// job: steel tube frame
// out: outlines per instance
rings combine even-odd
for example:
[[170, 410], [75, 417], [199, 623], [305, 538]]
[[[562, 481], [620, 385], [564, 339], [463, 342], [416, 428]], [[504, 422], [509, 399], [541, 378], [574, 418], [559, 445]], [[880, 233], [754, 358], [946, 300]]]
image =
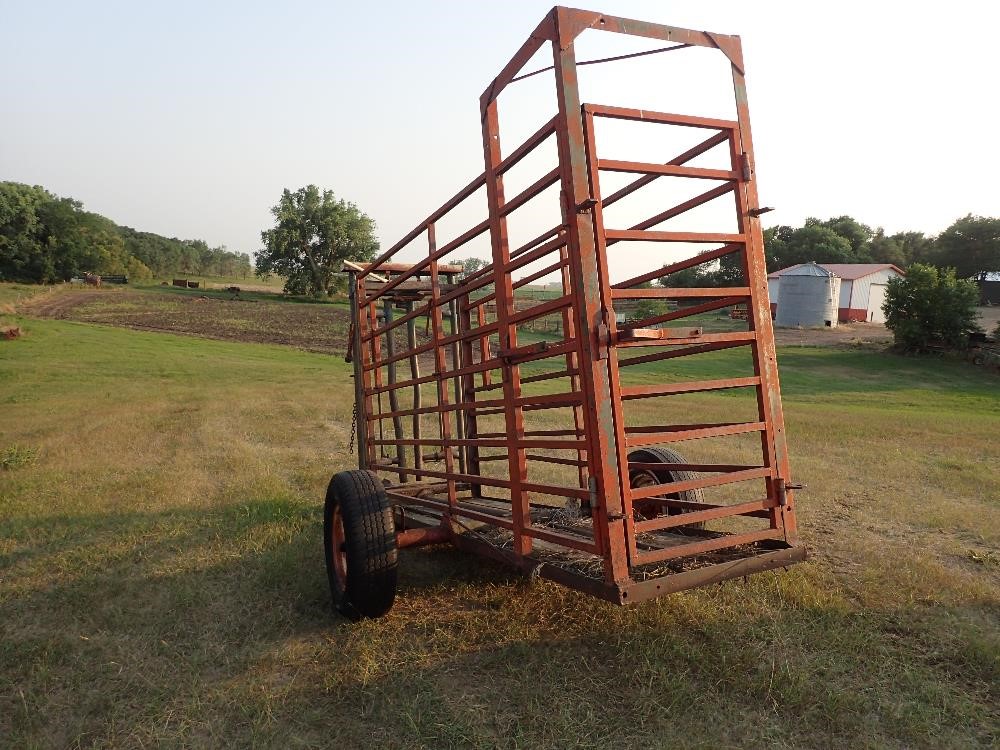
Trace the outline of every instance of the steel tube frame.
[[[467, 534], [404, 532], [406, 545], [449, 537], [454, 543], [621, 604], [803, 559], [797, 536], [769, 306], [741, 46], [739, 38], [556, 7], [544, 19], [480, 97], [484, 172], [370, 264], [350, 271], [360, 466], [399, 476], [400, 484], [388, 492], [394, 502], [438, 513], [445, 529], [452, 518], [494, 526], [511, 535], [510, 551], [486, 547]], [[587, 29], [637, 36], [718, 50], [730, 63], [736, 102], [735, 120], [582, 103], [579, 96], [574, 40]], [[630, 471], [655, 469], [649, 462], [628, 460], [632, 449], [706, 438], [724, 438], [759, 433], [761, 456], [759, 464], [680, 464], [675, 469], [702, 473], [696, 478], [631, 488]], [[551, 48], [557, 113], [504, 157], [497, 98], [545, 44]], [[646, 399], [738, 388], [755, 390], [756, 417], [743, 422], [630, 426], [628, 404]], [[598, 118], [646, 122], [662, 128], [696, 128], [716, 132], [667, 162], [600, 158], [594, 127]], [[622, 385], [619, 368], [744, 346], [751, 348], [752, 375], [661, 384]], [[717, 185], [626, 228], [605, 227], [604, 208], [626, 199], [655, 180], [719, 181]], [[707, 244], [708, 253], [611, 284], [607, 251], [625, 252], [633, 241]], [[643, 283], [729, 255], [738, 256], [745, 282], [728, 288], [639, 288]], [[509, 246], [507, 219], [553, 185], [560, 187], [560, 223], [515, 250]], [[678, 216], [731, 194], [737, 217], [737, 232], [681, 232], [658, 228]], [[654, 326], [746, 301], [750, 313], [746, 332], [704, 333], [698, 328], [648, 330]], [[559, 163], [512, 198], [505, 198], [504, 175], [553, 136]], [[532, 492], [578, 501], [590, 519], [586, 534], [545, 526]], [[486, 192], [487, 218], [438, 247], [435, 224], [482, 188]], [[457, 282], [441, 265], [442, 259], [488, 231], [493, 263]], [[618, 327], [614, 311], [616, 300], [690, 300], [695, 304]], [[538, 545], [594, 554], [604, 566], [601, 581], [544, 561]], [[641, 565], [713, 554], [731, 549], [729, 561], [647, 580], [636, 572]], [[739, 483], [763, 484], [735, 504], [695, 503], [678, 499], [678, 493]], [[559, 274], [562, 292], [554, 299], [526, 308], [516, 307], [515, 291], [553, 272]], [[563, 340], [519, 345], [518, 328], [551, 315], [558, 320]], [[765, 528], [737, 533], [691, 532], [692, 524], [734, 517], [767, 521]], [[576, 486], [534, 481], [528, 474], [532, 465], [565, 466], [576, 475]], [[538, 430], [525, 418], [541, 410], [569, 410], [571, 427]], [[729, 167], [718, 170], [687, 166], [690, 161], [714, 148], [728, 148]], [[424, 236], [428, 254], [412, 266], [389, 265], [397, 252]], [[601, 194], [601, 172], [631, 172], [638, 177], [604, 199]], [[638, 535], [670, 534], [680, 527], [688, 528], [687, 537], [674, 534], [667, 547], [636, 539]], [[635, 515], [653, 501], [683, 513], [650, 518]], [[560, 369], [521, 376], [523, 364], [547, 360]], [[396, 446], [396, 462], [376, 462], [376, 447]], [[653, 353], [619, 359], [621, 348], [658, 347]], [[422, 315], [429, 319], [430, 338], [420, 341], [415, 324]], [[428, 434], [421, 428], [420, 415], [437, 415], [437, 427]], [[411, 377], [399, 381], [395, 365], [408, 359]], [[375, 437], [385, 420], [392, 420], [394, 438]], [[392, 331], [406, 325], [406, 347], [400, 350]], [[512, 274], [537, 261], [542, 267], [514, 281]], [[505, 491], [502, 498], [484, 498], [483, 486]], [[420, 357], [432, 360], [431, 374], [421, 375]], [[547, 390], [537, 394], [525, 386], [545, 382]], [[414, 461], [407, 467], [404, 449], [412, 445]], [[382, 409], [381, 394], [390, 393], [390, 409]], [[506, 454], [480, 455], [487, 449], [506, 449]], [[412, 418], [409, 436], [402, 434], [406, 417]], [[529, 451], [568, 451], [569, 457]], [[393, 316], [395, 304], [403, 304], [405, 314]], [[385, 311], [381, 325], [375, 310], [380, 303]], [[411, 407], [398, 401], [408, 391]]]

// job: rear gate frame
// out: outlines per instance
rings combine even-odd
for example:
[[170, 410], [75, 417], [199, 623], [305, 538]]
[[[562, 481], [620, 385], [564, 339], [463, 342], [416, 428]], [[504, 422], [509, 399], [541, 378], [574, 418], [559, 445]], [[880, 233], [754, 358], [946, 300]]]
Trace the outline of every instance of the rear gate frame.
[[[549, 13], [480, 98], [485, 167], [483, 173], [369, 265], [348, 264], [360, 468], [380, 473], [397, 511], [400, 547], [443, 541], [620, 604], [787, 565], [806, 558], [797, 533], [767, 283], [740, 38], [646, 23], [598, 13], [556, 7]], [[735, 121], [582, 103], [579, 97], [574, 40], [588, 28], [674, 43], [666, 50], [711, 47], [729, 58], [736, 101]], [[670, 464], [700, 477], [638, 489], [629, 487], [629, 451], [643, 446], [754, 433], [760, 434], [760, 464]], [[552, 47], [558, 113], [504, 158], [501, 153], [497, 98], [545, 43]], [[757, 419], [742, 423], [629, 425], [624, 404], [652, 397], [749, 387], [756, 392]], [[594, 127], [600, 117], [706, 130], [710, 137], [665, 164], [601, 159]], [[746, 345], [752, 351], [753, 373], [742, 377], [645, 385], [623, 385], [619, 369], [644, 362], [703, 354]], [[717, 186], [626, 229], [605, 228], [604, 209], [662, 177], [717, 181]], [[704, 243], [714, 250], [617, 284], [608, 277], [608, 248], [633, 241]], [[730, 254], [739, 258], [746, 285], [726, 288], [642, 288], [643, 283]], [[508, 238], [508, 216], [553, 185], [560, 186], [561, 221], [547, 232], [512, 250]], [[738, 231], [726, 233], [660, 231], [651, 228], [728, 194], [733, 196]], [[505, 197], [504, 176], [548, 138], [555, 136], [559, 165], [513, 198]], [[697, 328], [653, 327], [736, 304], [747, 305], [748, 332], [706, 333]], [[460, 204], [485, 186], [488, 218], [439, 247], [435, 227]], [[733, 504], [692, 503], [664, 495], [752, 480], [762, 483], [761, 491]], [[695, 301], [694, 305], [618, 327], [615, 301], [647, 299]], [[460, 278], [462, 269], [442, 260], [488, 232], [493, 264]], [[517, 308], [515, 292], [533, 280], [558, 271], [562, 295], [525, 310]], [[555, 512], [531, 500], [533, 496], [569, 498], [591, 521], [564, 528], [543, 522]], [[554, 315], [561, 322], [564, 340], [518, 345], [518, 327]], [[573, 426], [557, 430], [527, 430], [524, 414], [548, 409], [570, 409]], [[575, 467], [576, 483], [556, 485], [529, 480], [529, 463]], [[765, 527], [741, 533], [701, 532], [693, 524], [733, 517], [766, 520]], [[723, 144], [729, 151], [729, 170], [684, 166], [702, 153]], [[626, 186], [603, 199], [600, 174], [611, 170], [639, 176]], [[424, 237], [427, 257], [412, 265], [393, 262], [394, 255]], [[599, 564], [585, 573], [550, 554], [554, 549], [588, 557]], [[680, 513], [647, 518], [635, 511], [651, 497]], [[565, 380], [569, 391], [528, 394], [533, 384]], [[548, 360], [560, 368], [522, 376], [522, 365]], [[506, 448], [506, 475], [490, 476], [484, 469], [504, 463], [492, 450]], [[555, 261], [515, 281], [517, 270], [548, 257]], [[481, 433], [481, 422], [503, 414], [503, 430]], [[415, 330], [422, 315], [429, 338], [421, 344]], [[664, 574], [645, 574], [653, 564], [673, 566]], [[653, 353], [619, 358], [638, 346]], [[419, 526], [438, 526], [434, 533], [418, 532]], [[725, 551], [724, 562], [705, 561]]]

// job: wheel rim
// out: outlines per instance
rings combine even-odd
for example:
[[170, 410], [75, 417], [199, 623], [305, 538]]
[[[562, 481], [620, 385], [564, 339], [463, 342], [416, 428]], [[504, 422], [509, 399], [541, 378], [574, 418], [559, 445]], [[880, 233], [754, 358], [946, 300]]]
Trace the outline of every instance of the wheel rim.
[[643, 488], [664, 483], [650, 470], [641, 470], [632, 473], [630, 477], [630, 484], [631, 488]]
[[[675, 516], [681, 510], [653, 501], [667, 499], [677, 499], [677, 494], [666, 494], [647, 498], [640, 504], [641, 510], [637, 507], [636, 512], [645, 517], [651, 518], [663, 513]], [[630, 474], [630, 487], [634, 489], [643, 488], [665, 483], [663, 479], [651, 470], [638, 470]]]
[[332, 527], [332, 553], [334, 573], [342, 589], [346, 587], [347, 573], [347, 559], [345, 545], [345, 535], [343, 521], [339, 506], [334, 508]]

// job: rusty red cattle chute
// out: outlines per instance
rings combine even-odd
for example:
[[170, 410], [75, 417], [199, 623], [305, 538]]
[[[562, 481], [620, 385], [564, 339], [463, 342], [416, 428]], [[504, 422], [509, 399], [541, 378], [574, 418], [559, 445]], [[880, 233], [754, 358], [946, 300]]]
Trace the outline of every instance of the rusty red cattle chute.
[[[368, 606], [362, 600], [385, 581], [362, 578], [357, 566], [376, 554], [394, 582], [397, 548], [445, 541], [619, 604], [791, 564], [806, 557], [797, 537], [766, 277], [740, 39], [558, 7], [550, 12], [480, 98], [485, 171], [369, 265], [348, 264], [360, 471], [331, 484], [327, 515], [338, 523], [327, 539], [333, 591], [359, 614], [377, 616], [391, 605], [391, 594]], [[728, 58], [735, 90], [735, 119], [717, 119], [580, 102], [574, 40], [589, 29], [664, 41], [668, 47], [593, 62], [702, 47]], [[544, 45], [550, 50], [555, 80], [558, 113], [506, 156], [502, 155], [497, 100], [509, 84], [533, 75], [521, 69]], [[700, 131], [705, 138], [666, 163], [602, 158], [595, 132], [602, 119]], [[667, 417], [673, 411], [632, 412], [633, 407], [653, 399], [749, 388], [756, 396], [755, 415], [739, 421], [649, 421], [649, 413]], [[749, 350], [750, 371], [731, 377], [634, 383], [621, 376], [635, 366], [738, 349]], [[670, 179], [718, 184], [628, 227], [605, 226], [605, 210], [655, 181]], [[608, 255], [634, 242], [698, 243], [706, 252], [612, 284]], [[549, 230], [511, 246], [508, 223], [520, 208], [554, 186], [559, 188], [560, 215]], [[653, 228], [727, 195], [734, 201], [736, 231], [671, 231]], [[670, 287], [669, 275], [730, 256], [737, 258], [744, 279], [736, 286], [703, 288]], [[555, 140], [558, 165], [509, 198], [503, 178], [551, 137]], [[757, 459], [749, 462], [745, 448], [732, 455], [740, 460], [687, 461], [676, 451], [691, 442], [753, 436]], [[438, 241], [438, 226], [485, 187], [486, 218], [446, 241]], [[738, 305], [746, 310], [746, 331], [706, 331], [684, 319]], [[493, 264], [471, 274], [447, 264], [479, 237], [489, 237]], [[556, 295], [526, 307], [517, 292], [536, 280], [558, 274]], [[640, 299], [662, 302], [663, 310], [621, 322], [615, 313]], [[550, 320], [560, 337], [519, 342], [519, 330]], [[727, 150], [725, 169], [690, 166], [690, 162], [717, 147]], [[613, 172], [635, 176], [623, 187], [603, 197], [602, 175]], [[423, 242], [426, 255], [412, 264], [397, 259]], [[354, 524], [366, 543], [351, 547]], [[721, 501], [705, 501], [704, 492], [723, 493]], [[664, 277], [666, 285], [648, 289], [646, 282]]]

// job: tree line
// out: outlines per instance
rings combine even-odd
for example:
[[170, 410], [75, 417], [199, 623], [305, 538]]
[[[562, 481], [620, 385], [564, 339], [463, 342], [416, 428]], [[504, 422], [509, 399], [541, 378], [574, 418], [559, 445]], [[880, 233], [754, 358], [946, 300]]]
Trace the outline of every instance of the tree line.
[[[873, 228], [849, 216], [836, 217], [825, 220], [809, 217], [800, 228], [782, 225], [767, 228], [763, 232], [766, 263], [769, 273], [801, 263], [890, 263], [904, 270], [915, 264], [954, 269], [959, 279], [986, 279], [989, 273], [1000, 271], [1000, 218], [968, 216], [959, 219], [937, 236], [911, 231], [888, 234], [880, 227]], [[716, 264], [707, 264], [673, 274], [669, 277], [671, 286], [699, 287], [737, 285], [744, 280], [737, 255], [729, 255]]]
[[249, 276], [252, 270], [249, 256], [220, 247], [211, 248], [203, 240], [180, 240], [121, 226], [104, 216], [84, 210], [81, 201], [57, 196], [40, 186], [31, 186], [14, 182], [0, 182], [0, 281], [14, 281], [30, 283], [54, 283], [87, 273], [106, 275], [124, 275], [137, 280], [179, 273], [204, 275]]
[[[799, 227], [780, 225], [767, 228], [763, 232], [767, 269], [769, 273], [801, 263], [890, 263], [904, 270], [917, 263], [941, 268], [953, 268], [960, 279], [985, 280], [990, 273], [1000, 272], [1000, 218], [968, 215], [959, 219], [937, 236], [928, 236], [921, 232], [911, 231], [888, 234], [880, 227], [873, 228], [849, 216], [836, 217], [825, 220], [810, 217]], [[738, 254], [731, 254], [717, 261], [676, 272], [668, 276], [670, 287], [712, 287], [741, 285], [744, 280]], [[488, 262], [477, 258], [464, 260], [466, 272], [477, 270]]]

